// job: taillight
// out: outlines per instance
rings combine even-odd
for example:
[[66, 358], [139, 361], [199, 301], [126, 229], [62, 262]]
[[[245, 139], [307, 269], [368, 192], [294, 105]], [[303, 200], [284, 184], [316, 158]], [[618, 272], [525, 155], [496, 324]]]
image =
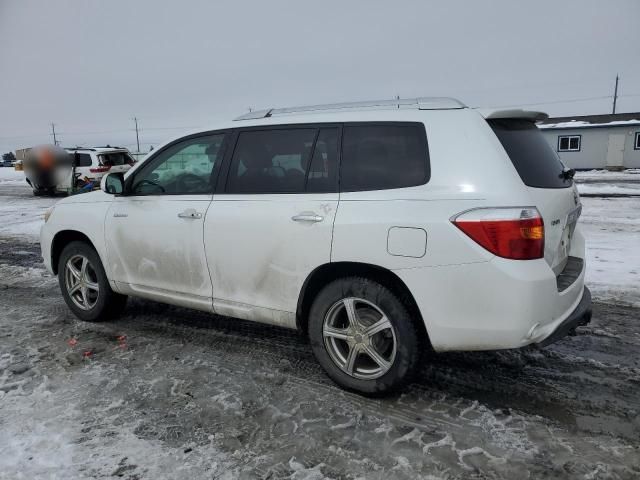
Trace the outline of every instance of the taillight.
[[98, 166], [100, 167], [91, 168], [88, 170], [92, 173], [104, 173], [109, 171], [111, 167], [112, 166]]
[[452, 219], [453, 223], [468, 236], [491, 253], [504, 258], [522, 260], [544, 258], [544, 222], [536, 207], [518, 207], [516, 208], [480, 208], [461, 213]]

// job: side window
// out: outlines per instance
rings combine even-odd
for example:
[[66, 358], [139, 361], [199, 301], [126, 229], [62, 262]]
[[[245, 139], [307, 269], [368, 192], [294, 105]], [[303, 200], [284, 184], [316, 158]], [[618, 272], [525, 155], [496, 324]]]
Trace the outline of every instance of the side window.
[[350, 191], [376, 190], [409, 187], [425, 184], [430, 179], [430, 169], [425, 129], [423, 124], [397, 124], [345, 125], [343, 132], [343, 152], [341, 166], [340, 191]]
[[635, 138], [634, 149], [639, 150], [640, 150], [640, 132], [636, 132], [635, 134]]
[[294, 128], [266, 130], [242, 131], [239, 135], [231, 163], [226, 189], [227, 193], [291, 193], [304, 192], [306, 175], [312, 148], [318, 130], [314, 128]]
[[77, 166], [80, 167], [88, 167], [92, 166], [92, 161], [91, 156], [90, 154], [82, 153], [77, 153], [77, 162], [78, 160]]
[[305, 191], [311, 193], [325, 193], [337, 191], [338, 149], [338, 129], [333, 126], [328, 128], [321, 128], [318, 134], [310, 167], [308, 172]]
[[204, 194], [213, 192], [214, 173], [219, 169], [223, 154], [222, 149], [225, 134], [217, 134], [193, 138], [178, 143], [161, 152], [147, 167], [143, 167], [133, 180], [132, 191], [133, 195], [194, 194]]

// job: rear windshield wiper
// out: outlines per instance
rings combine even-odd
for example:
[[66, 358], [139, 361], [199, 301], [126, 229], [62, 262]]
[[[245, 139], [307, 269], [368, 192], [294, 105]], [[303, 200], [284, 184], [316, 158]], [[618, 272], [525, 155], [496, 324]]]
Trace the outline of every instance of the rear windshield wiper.
[[558, 176], [564, 180], [570, 180], [574, 178], [576, 171], [572, 168], [567, 168], [569, 169], [564, 169], [560, 175]]

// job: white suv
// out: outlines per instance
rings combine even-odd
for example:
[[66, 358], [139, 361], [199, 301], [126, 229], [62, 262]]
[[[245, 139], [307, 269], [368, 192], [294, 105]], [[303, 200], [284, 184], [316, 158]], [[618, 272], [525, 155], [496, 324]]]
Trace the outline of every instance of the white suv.
[[54, 207], [40, 233], [44, 263], [58, 278], [65, 301], [76, 316], [84, 320], [102, 320], [121, 312], [129, 295], [303, 331], [309, 338], [313, 352], [330, 377], [343, 387], [368, 394], [382, 393], [403, 385], [419, 365], [423, 351], [508, 349], [554, 342], [591, 318], [590, 295], [584, 284], [584, 240], [577, 223], [581, 207], [570, 169], [566, 170], [533, 123], [545, 114], [518, 110], [492, 112], [484, 116], [457, 101], [446, 99], [402, 100], [256, 111], [215, 128], [194, 133], [165, 144], [127, 174], [110, 174], [103, 179], [101, 191], [62, 200]]

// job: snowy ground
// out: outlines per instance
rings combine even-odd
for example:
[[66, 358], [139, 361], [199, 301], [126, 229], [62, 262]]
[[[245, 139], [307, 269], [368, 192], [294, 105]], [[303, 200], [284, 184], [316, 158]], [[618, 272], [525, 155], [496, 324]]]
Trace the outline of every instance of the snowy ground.
[[621, 171], [594, 170], [586, 171], [580, 171], [576, 172], [575, 177], [577, 181], [582, 183], [594, 181], [595, 182], [609, 181], [628, 182], [640, 182], [640, 169], [628, 169]]
[[629, 169], [621, 172], [613, 172], [602, 170], [583, 171], [577, 172], [575, 178], [578, 184], [578, 188], [581, 195], [586, 196], [603, 196], [610, 197], [635, 195], [640, 196], [640, 169]]
[[40, 227], [43, 222], [43, 214], [55, 203], [56, 199], [48, 198], [34, 198], [29, 195], [31, 191], [25, 180], [24, 172], [7, 167], [0, 167], [0, 236], [7, 236], [11, 235], [20, 236], [26, 236], [31, 239], [37, 239]]
[[44, 210], [56, 200], [34, 198], [19, 179], [0, 169], [0, 479], [65, 478], [191, 479], [280, 478], [452, 479], [521, 478], [631, 479], [640, 477], [640, 309], [624, 305], [640, 305], [639, 287], [640, 197], [585, 198], [582, 224], [590, 244], [588, 281], [596, 299], [593, 323], [548, 349], [481, 353], [451, 353], [425, 358], [425, 365], [415, 383], [404, 394], [383, 400], [370, 400], [341, 391], [328, 380], [315, 361], [305, 340], [292, 332], [138, 300], [132, 301], [121, 320], [99, 324], [79, 323], [66, 309], [55, 280], [42, 271], [36, 234]]

